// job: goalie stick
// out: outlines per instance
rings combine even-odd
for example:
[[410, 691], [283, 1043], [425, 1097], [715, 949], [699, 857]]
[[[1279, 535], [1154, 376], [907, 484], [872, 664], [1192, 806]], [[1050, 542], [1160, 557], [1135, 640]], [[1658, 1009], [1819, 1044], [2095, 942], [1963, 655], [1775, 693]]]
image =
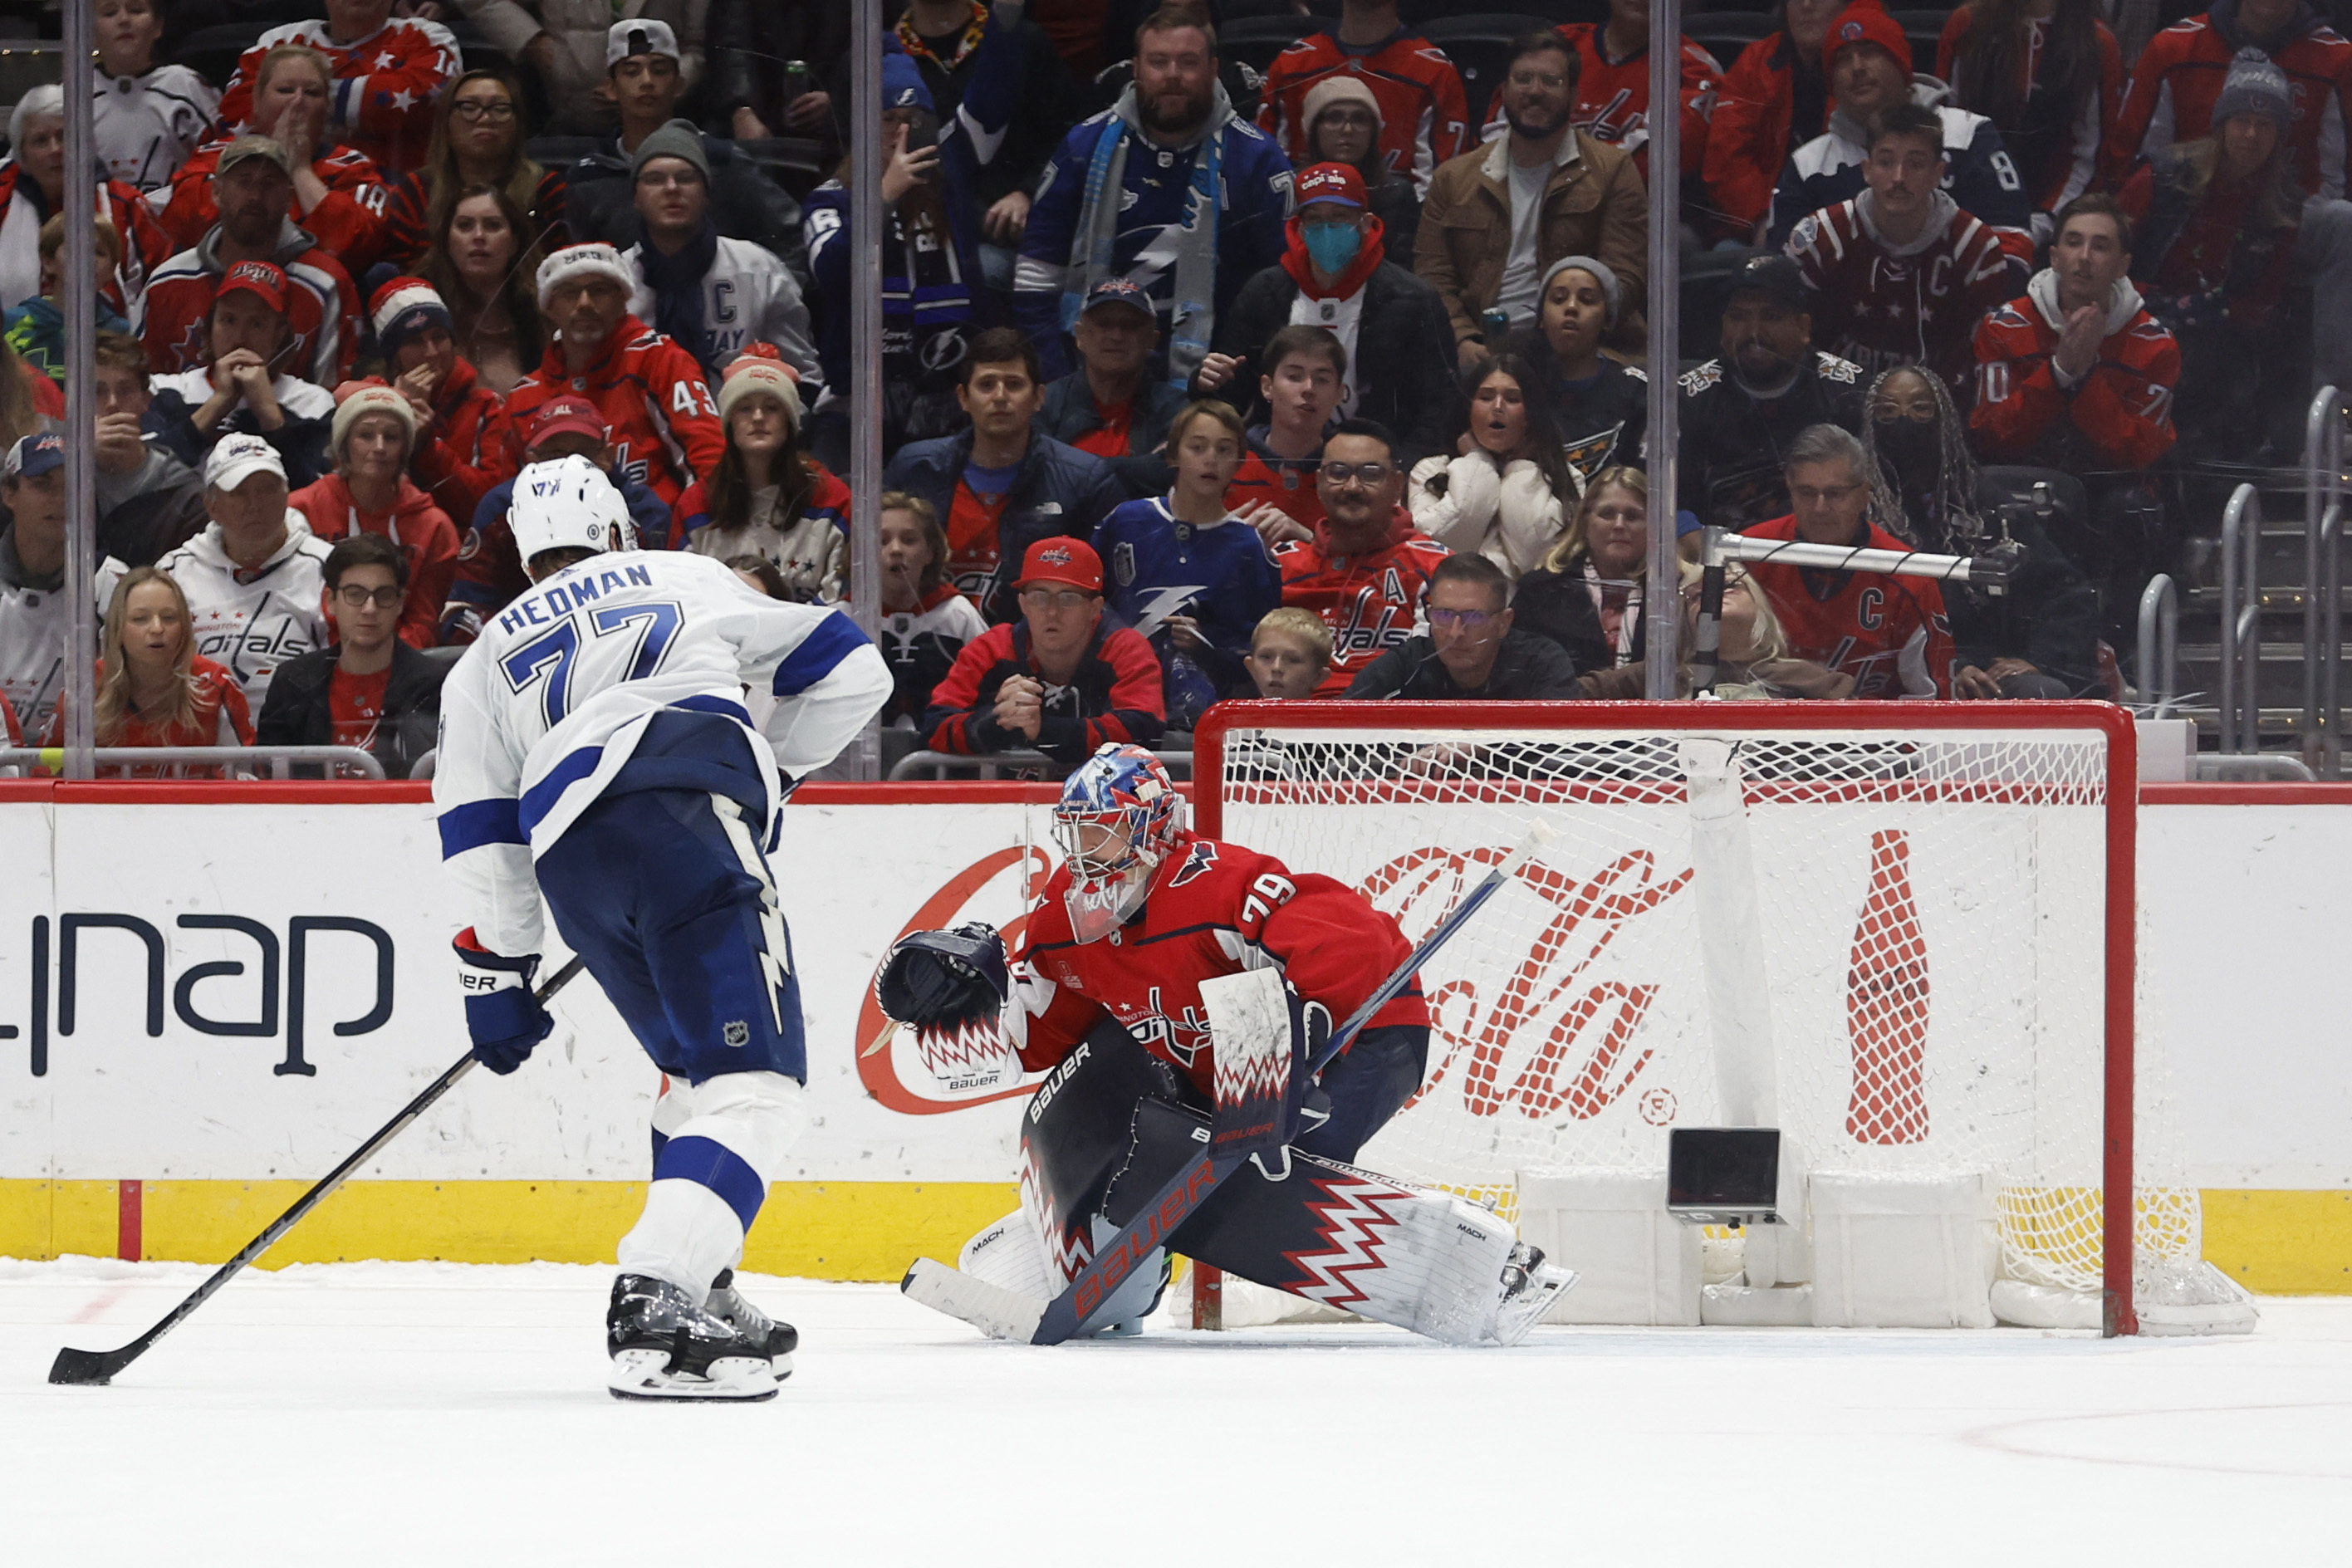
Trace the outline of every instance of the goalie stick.
[[[477, 1062], [470, 1051], [432, 1082], [391, 1120], [212, 1275], [158, 1323], [131, 1342], [111, 1352], [90, 1352], [67, 1347], [60, 1350], [47, 1375], [49, 1384], [101, 1386], [200, 1307], [342, 1184], [353, 1172], [385, 1147], [468, 1073]], [[536, 999], [544, 1005], [583, 970], [584, 961], [576, 954], [535, 992]]]
[[[1190, 1161], [1139, 1208], [1131, 1221], [1101, 1245], [1054, 1300], [1043, 1303], [927, 1258], [917, 1258], [901, 1282], [902, 1294], [944, 1313], [960, 1318], [992, 1337], [1050, 1346], [1077, 1335], [1119, 1285], [1250, 1156], [1245, 1152], [1214, 1158], [1205, 1152]], [[1554, 830], [1538, 821], [1524, 838], [1436, 927], [1331, 1037], [1321, 1055], [1304, 1069], [1309, 1078], [1328, 1065], [1543, 845], [1556, 837]]]

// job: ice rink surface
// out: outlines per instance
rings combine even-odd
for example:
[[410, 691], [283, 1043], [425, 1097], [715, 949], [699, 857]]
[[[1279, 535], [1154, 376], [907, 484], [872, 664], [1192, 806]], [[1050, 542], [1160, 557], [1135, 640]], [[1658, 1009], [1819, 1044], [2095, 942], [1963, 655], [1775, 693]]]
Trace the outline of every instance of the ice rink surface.
[[1327, 1327], [1183, 1333], [1045, 1350], [991, 1343], [882, 1288], [744, 1277], [753, 1297], [803, 1331], [796, 1373], [769, 1405], [684, 1408], [616, 1403], [603, 1389], [602, 1312], [610, 1271], [587, 1267], [358, 1264], [247, 1272], [106, 1389], [50, 1388], [43, 1379], [59, 1344], [110, 1349], [142, 1331], [205, 1276], [194, 1265], [0, 1262], [0, 1562], [23, 1565], [661, 1564], [1917, 1564], [2341, 1562], [2352, 1489], [2352, 1300], [2269, 1300], [2252, 1339], [2114, 1342], [2044, 1333], [1546, 1329], [1517, 1351], [1447, 1351], [1381, 1328]]

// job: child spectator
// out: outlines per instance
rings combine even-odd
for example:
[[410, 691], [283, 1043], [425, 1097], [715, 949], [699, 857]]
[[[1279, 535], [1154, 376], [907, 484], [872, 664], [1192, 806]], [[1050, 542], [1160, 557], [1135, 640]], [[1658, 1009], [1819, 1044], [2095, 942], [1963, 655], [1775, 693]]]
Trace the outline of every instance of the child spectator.
[[[1444, 51], [1400, 23], [1398, 0], [1343, 0], [1340, 18], [1289, 45], [1272, 63], [1263, 86], [1257, 121], [1296, 164], [1320, 161], [1311, 144], [1318, 110], [1332, 100], [1314, 96], [1329, 82], [1348, 82], [1371, 101], [1371, 124], [1381, 169], [1409, 182], [1417, 195], [1425, 193], [1437, 167], [1473, 145], [1465, 95], [1458, 72]], [[1399, 254], [1410, 255], [1409, 241]]]
[[155, 64], [154, 50], [163, 30], [163, 0], [94, 0], [100, 84], [93, 101], [93, 134], [98, 155], [105, 160], [112, 178], [145, 194], [162, 188], [201, 142], [217, 112], [220, 92], [199, 74], [183, 64]]
[[[39, 240], [40, 268], [39, 294], [6, 310], [3, 328], [10, 347], [26, 365], [62, 385], [65, 378], [62, 258], [66, 237], [66, 217], [61, 214], [50, 216], [41, 226]], [[92, 247], [97, 297], [93, 301], [94, 321], [98, 331], [128, 332], [130, 323], [109, 305], [107, 297], [116, 278], [121, 253], [121, 239], [111, 222], [99, 218], [93, 226]]]
[[2037, 246], [2047, 243], [2054, 231], [2054, 214], [2091, 187], [2107, 132], [2122, 104], [2124, 72], [2117, 43], [2094, 0], [1969, 0], [1950, 12], [1938, 44], [1937, 75], [1950, 84], [1953, 103], [1990, 119], [2001, 135], [2032, 205], [2032, 232]]
[[1420, 184], [1415, 178], [1391, 170], [1382, 142], [1385, 127], [1384, 113], [1371, 86], [1361, 76], [1344, 72], [1326, 76], [1306, 92], [1303, 113], [1306, 128], [1306, 151], [1293, 161], [1303, 166], [1328, 162], [1354, 167], [1365, 186], [1368, 208], [1381, 221], [1383, 247], [1401, 266], [1410, 267], [1414, 252], [1420, 216]]
[[1349, 700], [1568, 700], [1578, 695], [1575, 666], [1557, 643], [1514, 627], [1510, 584], [1499, 567], [1478, 554], [1454, 554], [1439, 561], [1429, 576], [1425, 613], [1428, 627], [1385, 652], [1359, 673], [1345, 694]]
[[1426, 458], [1411, 471], [1407, 498], [1416, 527], [1456, 553], [1477, 553], [1496, 564], [1510, 583], [1540, 562], [1560, 534], [1563, 518], [1580, 492], [1542, 398], [1532, 395], [1537, 378], [1524, 360], [1507, 353], [1482, 361], [1461, 377], [1467, 422], [1462, 456]]
[[1292, 325], [1276, 331], [1259, 354], [1258, 396], [1267, 412], [1267, 422], [1246, 429], [1248, 450], [1227, 494], [1227, 504], [1254, 524], [1268, 543], [1308, 539], [1324, 513], [1316, 483], [1327, 432], [1347, 391], [1347, 353], [1334, 334], [1321, 326]]
[[423, 261], [448, 220], [448, 210], [467, 191], [483, 184], [500, 190], [527, 219], [521, 227], [522, 248], [560, 249], [570, 242], [564, 225], [565, 180], [562, 171], [545, 169], [525, 153], [520, 90], [514, 78], [503, 69], [480, 68], [466, 71], [443, 94], [435, 113], [432, 138], [424, 163], [392, 183], [384, 208], [382, 255], [395, 266], [412, 269]]
[[966, 647], [934, 694], [924, 721], [924, 744], [929, 750], [962, 754], [988, 754], [1033, 749], [1073, 767], [1107, 742], [1131, 742], [1150, 747], [1162, 733], [1161, 672], [1148, 643], [1132, 629], [1109, 627], [1104, 620], [1101, 562], [1087, 541], [1049, 536], [1028, 546], [1015, 585], [1023, 619], [995, 626]]
[[407, 402], [416, 421], [416, 439], [408, 468], [435, 503], [453, 520], [470, 518], [494, 483], [509, 441], [502, 399], [482, 384], [474, 366], [457, 354], [452, 331], [454, 321], [442, 297], [423, 279], [402, 277], [386, 280], [371, 300], [371, 317], [377, 343], [396, 390]]
[[1377, 657], [1402, 644], [1421, 623], [1430, 574], [1448, 552], [1412, 526], [1411, 514], [1401, 503], [1406, 482], [1392, 435], [1371, 421], [1347, 421], [1328, 440], [1317, 480], [1324, 514], [1310, 540], [1286, 540], [1273, 547], [1285, 605], [1311, 610], [1321, 617], [1332, 634], [1333, 658], [1317, 695], [1339, 696]]
[[1095, 533], [1095, 553], [1109, 564], [1111, 614], [1149, 639], [1165, 674], [1166, 714], [1176, 728], [1188, 729], [1220, 697], [1246, 694], [1249, 683], [1243, 664], [1255, 624], [1281, 601], [1280, 579], [1257, 532], [1232, 515], [1224, 497], [1244, 453], [1242, 418], [1223, 402], [1205, 401], [1189, 405], [1171, 423], [1168, 444], [1176, 476], [1166, 497], [1130, 501], [1115, 510]]
[[1579, 488], [1601, 469], [1643, 458], [1646, 452], [1648, 384], [1647, 372], [1602, 354], [1601, 345], [1624, 315], [1622, 285], [1614, 270], [1595, 258], [1578, 256], [1559, 258], [1548, 268], [1540, 284], [1537, 342], [1528, 332], [1514, 333], [1506, 342], [1536, 374], [1527, 390], [1531, 400], [1544, 404]]
[[[0, 467], [0, 502], [5, 505], [9, 521], [0, 531], [0, 696], [8, 702], [26, 736], [44, 734], [61, 689], [71, 630], [67, 597], [63, 595], [66, 552], [64, 447], [57, 434], [26, 435], [12, 445]], [[100, 559], [94, 578], [94, 599], [106, 603], [124, 569], [117, 560]], [[71, 657], [89, 658], [86, 647]]]
[[289, 510], [285, 471], [276, 449], [257, 436], [226, 436], [208, 454], [205, 468], [205, 503], [210, 521], [205, 531], [159, 562], [186, 594], [198, 654], [223, 665], [236, 677], [250, 709], [264, 704], [269, 681], [278, 666], [331, 640], [323, 607], [325, 542], [313, 537], [302, 514]]
[[228, 268], [199, 323], [202, 358], [196, 368], [155, 374], [150, 424], [168, 450], [192, 469], [202, 469], [214, 445], [229, 435], [257, 435], [278, 452], [281, 470], [308, 485], [326, 469], [333, 398], [324, 388], [278, 368], [300, 358], [289, 312], [294, 291], [284, 270], [267, 260], [240, 260]]
[[322, 571], [333, 618], [336, 644], [304, 654], [278, 668], [256, 725], [261, 745], [340, 745], [368, 751], [381, 762], [387, 778], [406, 778], [418, 759], [436, 744], [440, 689], [449, 667], [419, 652], [400, 635], [410, 577], [408, 558], [395, 543], [382, 535], [362, 532], [339, 540], [328, 553]]
[[[133, 748], [248, 746], [256, 742], [247, 699], [230, 671], [196, 653], [188, 601], [173, 577], [152, 565], [132, 568], [115, 584], [103, 616], [94, 706], [93, 742], [96, 746]], [[221, 777], [223, 770], [211, 764], [107, 764], [96, 769], [98, 776], [110, 778]], [[49, 719], [44, 745], [64, 745], [66, 712], [61, 701]]]
[[1046, 435], [1106, 460], [1130, 495], [1149, 494], [1171, 483], [1169, 464], [1163, 455], [1172, 416], [1186, 405], [1183, 390], [1149, 374], [1149, 364], [1158, 344], [1158, 324], [1149, 298], [1140, 286], [1123, 277], [1108, 277], [1090, 291], [1073, 331], [1080, 367], [1046, 386], [1039, 426]]
[[1780, 168], [1798, 149], [1825, 130], [1829, 110], [1828, 80], [1822, 61], [1823, 43], [1830, 24], [1843, 7], [1842, 0], [1783, 0], [1778, 29], [1746, 47], [1720, 79], [1704, 162], [1704, 177], [1722, 222], [1723, 237], [1759, 243]]
[[886, 491], [880, 499], [878, 521], [881, 576], [880, 645], [894, 674], [894, 695], [881, 715], [885, 723], [908, 729], [919, 725], [930, 703], [932, 691], [945, 679], [963, 647], [985, 634], [988, 626], [970, 600], [946, 581], [947, 538], [930, 504], [902, 491]]
[[329, 542], [365, 531], [393, 539], [408, 560], [415, 594], [399, 626], [401, 638], [418, 648], [435, 647], [440, 609], [446, 600], [459, 557], [459, 540], [449, 516], [405, 475], [417, 428], [416, 416], [406, 396], [378, 381], [341, 387], [331, 427], [332, 472], [291, 495], [289, 504], [308, 520], [313, 536]]
[[1268, 612], [1256, 626], [1246, 662], [1258, 697], [1269, 700], [1302, 700], [1315, 697], [1332, 662], [1332, 638], [1329, 627], [1311, 610], [1285, 605]]
[[139, 191], [100, 173], [92, 202], [65, 202], [64, 98], [60, 87], [45, 85], [30, 88], [15, 107], [8, 122], [10, 155], [0, 163], [0, 307], [13, 307], [40, 292], [39, 230], [50, 216], [68, 212], [109, 220], [123, 241], [117, 274], [102, 287], [106, 301], [126, 316], [135, 315], [149, 280], [174, 248]]
[[1648, 534], [1646, 476], [1638, 468], [1620, 465], [1594, 476], [1570, 521], [1537, 568], [1519, 577], [1512, 602], [1520, 630], [1549, 638], [1566, 651], [1580, 675], [1638, 665], [1645, 656], [1644, 625]]
[[198, 473], [147, 434], [144, 424], [153, 402], [146, 356], [137, 339], [123, 332], [101, 331], [95, 343], [93, 388], [97, 415], [93, 447], [100, 551], [134, 566], [150, 564], [201, 531], [206, 521]]
[[776, 566], [790, 598], [802, 603], [836, 603], [847, 595], [849, 489], [804, 449], [801, 437], [803, 405], [793, 377], [783, 363], [760, 357], [745, 357], [730, 366], [719, 395], [719, 417], [726, 433], [726, 448], [711, 476], [688, 488], [678, 502], [667, 541], [670, 547], [728, 559], [748, 552]]
[[423, 275], [449, 306], [456, 353], [474, 367], [489, 391], [503, 398], [541, 362], [547, 344], [534, 284], [544, 258], [529, 237], [530, 220], [501, 188], [482, 184], [463, 188], [436, 225]]
[[319, 52], [329, 63], [334, 109], [331, 126], [382, 169], [395, 177], [418, 165], [430, 134], [435, 100], [462, 63], [456, 40], [445, 26], [416, 16], [393, 16], [393, 0], [326, 0], [327, 16], [267, 30], [245, 53], [221, 98], [219, 117], [233, 125], [251, 118], [266, 60], [278, 47], [297, 44]]

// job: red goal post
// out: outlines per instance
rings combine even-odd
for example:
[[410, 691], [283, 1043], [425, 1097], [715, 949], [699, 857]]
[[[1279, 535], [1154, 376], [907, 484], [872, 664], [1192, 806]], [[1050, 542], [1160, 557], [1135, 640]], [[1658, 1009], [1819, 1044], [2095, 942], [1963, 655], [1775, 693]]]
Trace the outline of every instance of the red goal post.
[[[1694, 767], [1727, 753], [1752, 850], [1753, 943], [1767, 962], [1785, 1124], [1801, 1128], [1810, 1155], [1867, 1171], [1982, 1165], [2000, 1186], [2003, 1260], [2017, 1278], [2097, 1296], [2105, 1333], [2133, 1334], [2137, 732], [2124, 710], [2096, 702], [1224, 702], [1206, 713], [1193, 738], [1195, 826], [1363, 889], [1417, 940], [1537, 816], [1561, 830], [1514, 914], [1483, 913], [1423, 977], [1436, 1018], [1423, 1091], [1363, 1153], [1368, 1167], [1505, 1200], [1517, 1165], [1662, 1162], [1665, 1124], [1704, 1121], [1711, 1052], [1692, 911]], [[1567, 1059], [1611, 1002], [1619, 1009], [1575, 1081], [1561, 1087]], [[1194, 1268], [1195, 1321], [1215, 1328], [1221, 1281]], [[2136, 1217], [2143, 1249], [2162, 1215]], [[1573, 983], [1606, 973], [1576, 1000]]]

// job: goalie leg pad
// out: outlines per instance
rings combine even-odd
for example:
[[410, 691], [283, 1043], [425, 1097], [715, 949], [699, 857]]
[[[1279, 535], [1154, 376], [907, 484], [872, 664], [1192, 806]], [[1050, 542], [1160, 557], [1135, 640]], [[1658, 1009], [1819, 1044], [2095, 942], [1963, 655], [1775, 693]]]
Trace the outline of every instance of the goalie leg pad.
[[1025, 1209], [1018, 1208], [973, 1235], [963, 1246], [956, 1264], [961, 1272], [984, 1283], [1043, 1302], [1057, 1294], [1060, 1285], [1049, 1279], [1045, 1251]]
[[[1185, 1099], [1185, 1087], [1174, 1068], [1150, 1055], [1122, 1026], [1106, 1019], [1039, 1085], [1022, 1118], [1020, 1184], [1023, 1206], [1046, 1250], [1046, 1270], [1056, 1292], [1093, 1255], [1093, 1216], [1104, 1212], [1106, 1195], [1115, 1179], [1134, 1162], [1139, 1106], [1172, 1106]], [[1176, 1169], [1172, 1163], [1160, 1174], [1162, 1181]]]

